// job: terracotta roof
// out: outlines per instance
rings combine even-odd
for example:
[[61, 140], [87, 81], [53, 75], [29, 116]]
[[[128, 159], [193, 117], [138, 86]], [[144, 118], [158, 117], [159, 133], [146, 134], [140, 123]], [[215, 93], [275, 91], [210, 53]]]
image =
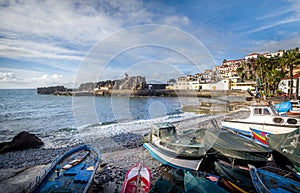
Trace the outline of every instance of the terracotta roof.
[[[298, 79], [296, 78], [300, 77], [300, 73], [296, 73], [298, 74], [293, 75], [293, 79]], [[290, 77], [286, 77], [288, 78], [284, 78], [284, 80], [290, 80]]]
[[262, 55], [258, 53], [252, 53], [247, 55], [247, 56], [258, 55]]

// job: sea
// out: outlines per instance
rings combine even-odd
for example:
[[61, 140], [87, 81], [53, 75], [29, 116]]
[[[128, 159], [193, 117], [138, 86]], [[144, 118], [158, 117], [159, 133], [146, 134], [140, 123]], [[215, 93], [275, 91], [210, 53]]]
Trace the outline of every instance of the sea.
[[185, 119], [190, 117], [199, 116], [193, 113], [185, 113], [180, 109], [184, 105], [191, 105], [199, 103], [198, 98], [166, 97], [107, 97], [79, 96], [75, 97], [69, 96], [41, 95], [37, 94], [36, 89], [0, 89], [0, 142], [10, 141], [17, 134], [22, 131], [27, 131], [36, 135], [42, 139], [45, 144], [45, 148], [55, 148], [74, 144], [82, 142], [86, 136], [90, 138], [96, 135], [106, 137], [119, 134], [123, 132], [132, 132], [145, 129], [155, 122], [170, 122]]

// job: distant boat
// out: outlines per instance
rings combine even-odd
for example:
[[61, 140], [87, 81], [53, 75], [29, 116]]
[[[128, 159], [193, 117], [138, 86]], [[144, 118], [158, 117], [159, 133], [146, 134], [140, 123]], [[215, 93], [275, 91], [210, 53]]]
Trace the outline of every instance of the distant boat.
[[43, 176], [38, 176], [37, 179], [39, 179], [36, 184], [31, 190], [30, 192], [36, 193], [45, 192], [45, 193], [52, 192], [66, 192], [83, 193], [87, 192], [92, 182], [94, 176], [99, 164], [101, 155], [99, 151], [92, 147], [88, 145], [82, 145], [71, 150], [62, 155], [52, 162], [48, 170], [45, 171]]
[[231, 164], [221, 160], [219, 160], [214, 163], [215, 167], [215, 169], [220, 176], [228, 180], [230, 180], [226, 182], [233, 188], [239, 190], [239, 192], [246, 192], [245, 189], [248, 192], [254, 189], [254, 186], [252, 182], [249, 170], [249, 168], [247, 167], [236, 165]]
[[300, 192], [300, 183], [285, 177], [269, 171], [263, 170], [265, 169], [256, 168], [255, 166], [249, 165], [251, 178], [255, 187], [255, 188], [259, 193], [278, 192]]
[[227, 193], [227, 191], [222, 188], [215, 183], [209, 180], [204, 177], [197, 177], [192, 175], [189, 171], [185, 171], [184, 182], [184, 187], [186, 192], [201, 193], [206, 193], [210, 192], [219, 193]]
[[281, 134], [268, 134], [267, 137], [267, 142], [271, 148], [280, 153], [289, 159], [294, 165], [297, 171], [300, 172], [300, 128], [299, 128], [289, 133]]
[[150, 171], [145, 164], [141, 163], [137, 163], [129, 169], [127, 173], [123, 184], [121, 193], [145, 193], [149, 192], [151, 183], [151, 173]]
[[247, 118], [231, 119], [225, 119], [222, 123], [222, 127], [230, 129], [237, 133], [242, 134], [248, 136], [252, 136], [250, 128], [253, 128], [265, 132], [275, 134], [288, 133], [294, 130], [300, 126], [300, 120], [299, 118], [284, 116], [280, 116], [274, 107], [275, 106], [261, 105], [256, 106], [249, 106], [248, 116]]

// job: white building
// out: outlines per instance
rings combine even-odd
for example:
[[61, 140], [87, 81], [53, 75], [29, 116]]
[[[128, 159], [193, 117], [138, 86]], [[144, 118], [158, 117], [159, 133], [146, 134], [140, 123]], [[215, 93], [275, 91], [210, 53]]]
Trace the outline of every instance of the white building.
[[228, 79], [224, 79], [222, 80], [217, 82], [211, 83], [201, 83], [199, 86], [199, 90], [229, 90], [230, 86], [230, 80]]
[[[293, 75], [293, 85], [292, 92], [294, 96], [300, 96], [300, 92], [299, 94], [300, 88], [300, 73]], [[286, 78], [282, 80], [281, 80], [278, 86], [278, 89], [282, 91], [284, 94], [288, 94], [290, 90], [290, 78]]]
[[256, 82], [252, 81], [248, 81], [246, 82], [237, 82], [233, 83], [232, 81], [231, 86], [231, 90], [242, 90], [244, 91], [249, 90], [254, 91], [256, 87]]
[[252, 54], [247, 54], [249, 55], [245, 56], [245, 60], [256, 59], [258, 58], [258, 56], [262, 55], [258, 53], [250, 53]]
[[284, 53], [284, 50], [280, 50], [276, 52], [274, 52], [264, 53], [263, 56], [267, 58], [282, 57]]

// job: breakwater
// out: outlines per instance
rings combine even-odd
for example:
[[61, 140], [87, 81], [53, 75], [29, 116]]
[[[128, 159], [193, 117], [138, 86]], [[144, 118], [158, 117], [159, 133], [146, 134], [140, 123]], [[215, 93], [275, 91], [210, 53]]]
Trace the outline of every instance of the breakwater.
[[[50, 94], [56, 95], [69, 96], [145, 96], [178, 97], [201, 97], [210, 98], [226, 96], [235, 96], [248, 98], [251, 97], [247, 91], [231, 90], [223, 90], [225, 91], [217, 90], [203, 90], [199, 91], [191, 90], [180, 90], [158, 89], [153, 89], [131, 90], [116, 90], [112, 89], [110, 90], [106, 90], [84, 91], [73, 91], [75, 90], [69, 91], [55, 91]], [[43, 93], [37, 93], [40, 94], [45, 94]]]

